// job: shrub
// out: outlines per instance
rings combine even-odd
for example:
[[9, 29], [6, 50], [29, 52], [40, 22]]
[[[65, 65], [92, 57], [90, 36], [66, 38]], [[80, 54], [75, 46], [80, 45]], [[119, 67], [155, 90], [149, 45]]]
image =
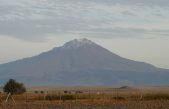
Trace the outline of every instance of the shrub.
[[4, 86], [3, 88], [4, 92], [9, 93], [12, 95], [17, 94], [21, 94], [27, 91], [26, 90], [26, 89], [23, 83], [19, 83], [14, 80], [15, 79], [10, 79]]
[[74, 100], [76, 98], [72, 95], [60, 95], [62, 96], [56, 95], [47, 95], [46, 98], [46, 100], [61, 100], [65, 101], [66, 100]]
[[116, 96], [118, 97], [113, 97], [113, 99], [118, 100], [125, 100], [125, 98], [120, 96]]
[[169, 94], [166, 94], [160, 93], [158, 94], [148, 94], [143, 97], [144, 100], [169, 100]]

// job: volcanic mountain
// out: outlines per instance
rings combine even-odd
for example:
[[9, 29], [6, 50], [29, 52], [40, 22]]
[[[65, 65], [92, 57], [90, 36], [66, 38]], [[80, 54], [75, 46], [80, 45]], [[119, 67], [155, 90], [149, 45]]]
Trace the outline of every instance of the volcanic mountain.
[[1, 84], [2, 84], [9, 79], [12, 78], [30, 85], [67, 85], [72, 86], [79, 85], [83, 86], [84, 85], [90, 86], [91, 85], [100, 85], [104, 86], [117, 85], [146, 85], [144, 84], [153, 85], [165, 85], [169, 84], [169, 70], [165, 69], [161, 69], [147, 63], [134, 61], [132, 60], [126, 59], [115, 54], [93, 42], [87, 39], [76, 39], [66, 43], [62, 47], [57, 47], [49, 51], [36, 56], [15, 61], [0, 65], [0, 80]]

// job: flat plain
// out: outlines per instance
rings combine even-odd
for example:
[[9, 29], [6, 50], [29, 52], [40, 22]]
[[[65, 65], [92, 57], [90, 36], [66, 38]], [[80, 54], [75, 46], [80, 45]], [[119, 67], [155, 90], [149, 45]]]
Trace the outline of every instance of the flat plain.
[[13, 96], [14, 102], [11, 97], [6, 103], [5, 101], [7, 94], [1, 93], [0, 98], [0, 109], [169, 109], [169, 87], [142, 87], [136, 88], [124, 86], [124, 87], [117, 88], [105, 87], [60, 87], [56, 88], [52, 87], [33, 87], [29, 88], [27, 92], [21, 95], [15, 95]]

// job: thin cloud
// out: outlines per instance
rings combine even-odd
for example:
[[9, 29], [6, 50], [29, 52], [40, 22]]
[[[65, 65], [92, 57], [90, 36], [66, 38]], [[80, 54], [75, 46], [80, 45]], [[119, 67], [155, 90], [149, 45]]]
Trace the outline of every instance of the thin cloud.
[[154, 35], [155, 36], [163, 37], [163, 36], [167, 37], [169, 28], [168, 24], [169, 14], [169, 6], [166, 5], [169, 4], [169, 1], [165, 0], [160, 1], [156, 0], [142, 0], [144, 1], [136, 0], [90, 0], [70, 0], [35, 0], [1, 0], [0, 9], [0, 34], [14, 37], [25, 40], [33, 41], [37, 41], [46, 40], [49, 35], [52, 35], [56, 37], [60, 37], [64, 34], [72, 34], [81, 36], [94, 37], [104, 37], [113, 38], [122, 37], [126, 38], [131, 37], [139, 38], [144, 37], [150, 38]]

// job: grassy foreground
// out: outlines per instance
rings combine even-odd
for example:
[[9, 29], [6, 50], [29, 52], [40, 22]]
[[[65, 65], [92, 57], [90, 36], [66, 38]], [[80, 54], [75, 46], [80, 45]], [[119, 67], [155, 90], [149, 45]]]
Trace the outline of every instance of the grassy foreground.
[[5, 101], [6, 95], [1, 93], [0, 98], [0, 109], [169, 109], [169, 92], [167, 89], [166, 91], [144, 90], [140, 91], [131, 89], [122, 89], [120, 90], [113, 91], [110, 93], [94, 93], [96, 92], [88, 93], [70, 94], [56, 93], [40, 94], [28, 93], [21, 95], [16, 95], [12, 97], [15, 99], [15, 102], [11, 101], [13, 100], [11, 98], [6, 104]]

